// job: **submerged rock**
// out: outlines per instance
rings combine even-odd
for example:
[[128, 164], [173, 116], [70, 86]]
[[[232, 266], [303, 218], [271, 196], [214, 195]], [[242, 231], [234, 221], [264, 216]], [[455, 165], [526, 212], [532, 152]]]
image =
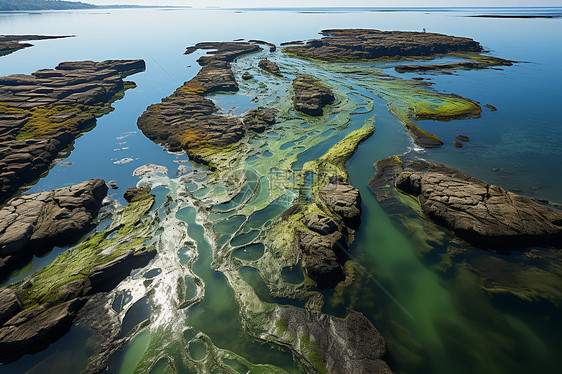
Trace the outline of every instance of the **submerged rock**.
[[322, 31], [323, 39], [309, 40], [306, 45], [290, 46], [284, 49], [287, 53], [301, 57], [326, 61], [359, 60], [371, 60], [383, 57], [414, 56], [430, 56], [436, 54], [442, 54], [454, 52], [481, 52], [482, 48], [479, 43], [470, 38], [458, 37], [435, 33], [392, 31], [383, 31], [371, 29], [335, 29]]
[[265, 71], [266, 71], [276, 76], [281, 77], [283, 76], [277, 64], [276, 63], [265, 58], [265, 59], [260, 60], [258, 64], [258, 67]]
[[465, 145], [461, 142], [457, 141], [453, 141], [452, 144], [457, 148], [461, 148]]
[[335, 97], [330, 89], [321, 85], [321, 84], [316, 78], [308, 76], [300, 76], [294, 80], [293, 84], [294, 96], [294, 106], [296, 110], [311, 116], [321, 116], [323, 113], [323, 108], [327, 105], [331, 104], [335, 101]]
[[455, 138], [460, 141], [465, 142], [471, 141], [470, 140], [470, 138], [468, 136], [462, 135], [457, 135]]
[[486, 56], [479, 57], [477, 61], [468, 61], [456, 63], [450, 63], [430, 65], [399, 65], [394, 68], [396, 72], [402, 73], [413, 72], [439, 71], [444, 70], [453, 70], [462, 69], [466, 70], [477, 69], [482, 69], [494, 66], [512, 66], [514, 62], [496, 57]]
[[15, 268], [22, 265], [28, 261], [35, 255], [51, 250], [55, 246], [64, 246], [72, 243], [92, 228], [92, 221], [98, 213], [108, 189], [104, 181], [100, 179], [94, 179], [80, 184], [51, 191], [22, 196], [11, 201], [0, 210], [0, 256], [2, 260], [0, 264], [0, 277], [7, 276]]
[[490, 104], [484, 104], [485, 107], [489, 109], [489, 110], [493, 112], [493, 111], [497, 111], [497, 108], [494, 106]]
[[317, 358], [317, 362], [304, 361], [306, 372], [320, 372], [321, 368], [331, 373], [391, 374], [391, 370], [383, 359], [386, 353], [385, 341], [373, 324], [361, 313], [354, 311], [349, 312], [345, 320], [321, 313], [311, 313], [303, 309], [291, 307], [277, 307], [276, 313], [287, 327], [288, 331], [294, 332], [298, 338], [295, 343], [308, 352], [310, 356]]

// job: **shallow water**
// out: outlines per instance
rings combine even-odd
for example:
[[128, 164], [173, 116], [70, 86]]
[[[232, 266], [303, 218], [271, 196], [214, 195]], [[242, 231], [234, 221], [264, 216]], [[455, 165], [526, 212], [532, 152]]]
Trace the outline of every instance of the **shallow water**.
[[[0, 31], [7, 34], [77, 34], [75, 38], [33, 42], [36, 46], [0, 58], [0, 74], [29, 73], [67, 60], [125, 58], [145, 58], [147, 71], [128, 77], [138, 84], [114, 105], [115, 111], [99, 119], [97, 127], [78, 139], [66, 165], [57, 165], [29, 191], [34, 192], [70, 185], [91, 178], [114, 179], [119, 187], [114, 197], [122, 201], [122, 192], [140, 181], [132, 172], [146, 162], [166, 166], [169, 170], [159, 187], [154, 211], [162, 222], [153, 241], [161, 244], [159, 260], [162, 273], [153, 277], [155, 295], [164, 295], [180, 277], [183, 281], [183, 293], [177, 302], [197, 300], [184, 310], [163, 297], [152, 300], [152, 322], [123, 347], [111, 361], [110, 372], [131, 373], [143, 359], [153, 360], [152, 372], [162, 372], [168, 364], [151, 347], [151, 341], [166, 341], [167, 352], [176, 352], [172, 340], [180, 333], [191, 358], [197, 362], [212, 350], [195, 335], [202, 332], [216, 347], [233, 352], [252, 363], [270, 363], [291, 372], [299, 372], [289, 353], [255, 342], [243, 329], [233, 289], [226, 276], [213, 268], [214, 250], [234, 250], [233, 255], [248, 264], [263, 256], [259, 243], [269, 221], [289, 207], [295, 192], [278, 188], [290, 175], [276, 176], [269, 171], [285, 162], [299, 171], [306, 161], [316, 159], [350, 131], [360, 127], [374, 112], [376, 133], [361, 145], [348, 164], [352, 184], [360, 190], [363, 200], [362, 224], [351, 251], [358, 276], [353, 286], [341, 292], [325, 292], [325, 311], [343, 317], [348, 306], [368, 315], [389, 343], [389, 364], [397, 372], [411, 373], [490, 372], [556, 372], [562, 362], [556, 351], [562, 327], [557, 317], [559, 309], [548, 305], [529, 308], [507, 302], [491, 301], [480, 289], [475, 274], [460, 270], [451, 278], [437, 273], [412, 233], [383, 210], [366, 186], [374, 171], [373, 162], [391, 155], [413, 150], [425, 158], [448, 164], [483, 179], [527, 194], [562, 203], [562, 169], [559, 162], [562, 151], [562, 130], [559, 116], [562, 48], [562, 19], [495, 19], [462, 17], [477, 11], [299, 13], [295, 11], [171, 10], [126, 10], [26, 13], [0, 13]], [[483, 108], [483, 118], [448, 122], [418, 121], [420, 127], [441, 137], [446, 143], [441, 149], [417, 151], [400, 122], [386, 111], [386, 102], [348, 80], [354, 91], [340, 87], [359, 107], [346, 126], [331, 125], [338, 119], [331, 115], [323, 126], [304, 122], [286, 127], [295, 133], [269, 132], [262, 153], [247, 157], [247, 166], [259, 173], [234, 200], [214, 205], [210, 218], [193, 205], [195, 201], [224, 193], [198, 178], [185, 183], [173, 178], [195, 169], [182, 154], [169, 154], [143, 136], [135, 122], [148, 105], [158, 102], [197, 72], [199, 53], [183, 57], [184, 48], [201, 41], [257, 38], [277, 43], [312, 38], [323, 28], [372, 27], [383, 29], [421, 30], [473, 37], [497, 56], [523, 62], [499, 70], [457, 71], [453, 75], [401, 74], [405, 79], [417, 76], [428, 78], [437, 92], [450, 92], [498, 107], [497, 113]], [[93, 348], [84, 343], [91, 334], [76, 326], [67, 335], [44, 351], [0, 368], [0, 372], [74, 372], [82, 370]], [[254, 105], [243, 89], [240, 95], [214, 95], [223, 112], [239, 115]], [[262, 276], [251, 267], [242, 267], [241, 274], [262, 300], [286, 303], [270, 295]], [[46, 264], [61, 250], [57, 249], [21, 272], [23, 276]], [[461, 150], [449, 144], [458, 133], [472, 138]], [[295, 284], [302, 278], [298, 272], [285, 270], [286, 281]], [[159, 330], [166, 318], [186, 330]], [[337, 85], [343, 81], [322, 70], [322, 77]], [[288, 62], [304, 69], [314, 69], [307, 62]], [[391, 64], [382, 64], [383, 72], [394, 75]], [[232, 360], [230, 367], [244, 366], [240, 360]], [[214, 230], [204, 219], [216, 218]], [[432, 243], [433, 252], [442, 253], [439, 244]], [[148, 281], [141, 276], [128, 286]], [[123, 164], [115, 162], [127, 157], [134, 161]], [[157, 309], [174, 304], [171, 312]], [[238, 62], [244, 68], [251, 58]], [[365, 108], [370, 100], [375, 109]], [[296, 133], [299, 128], [308, 138]]]

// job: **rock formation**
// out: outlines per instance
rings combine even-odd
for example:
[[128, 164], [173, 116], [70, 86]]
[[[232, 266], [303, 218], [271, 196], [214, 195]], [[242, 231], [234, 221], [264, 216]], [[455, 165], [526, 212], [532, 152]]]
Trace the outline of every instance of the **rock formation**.
[[170, 96], [163, 99], [161, 103], [149, 106], [138, 120], [138, 126], [146, 136], [157, 143], [164, 144], [172, 151], [184, 150], [193, 161], [213, 167], [210, 156], [239, 141], [245, 135], [245, 128], [243, 123], [238, 117], [215, 114], [220, 109], [209, 99], [205, 95], [216, 92], [238, 92], [238, 86], [229, 63], [240, 56], [262, 50], [258, 45], [242, 42], [218, 43], [201, 43], [187, 49], [186, 54], [192, 53], [198, 49], [215, 49], [210, 55], [203, 56], [197, 60], [202, 67], [195, 77], [180, 87]]
[[323, 108], [327, 105], [331, 104], [336, 100], [330, 89], [321, 85], [319, 81], [313, 77], [307, 76], [299, 76], [293, 81], [294, 99], [294, 106], [296, 110], [311, 116], [321, 116], [323, 113]]
[[479, 43], [470, 38], [458, 37], [434, 33], [391, 31], [383, 31], [371, 29], [336, 29], [322, 31], [323, 39], [309, 40], [305, 45], [289, 46], [283, 50], [292, 55], [299, 57], [329, 61], [370, 60], [386, 57], [411, 56], [429, 56], [437, 54], [444, 54], [454, 52], [481, 52], [482, 48]]
[[32, 35], [0, 35], [0, 57], [7, 55], [21, 49], [27, 48], [33, 46], [33, 44], [27, 43], [20, 43], [23, 41], [41, 40], [52, 39], [66, 38], [71, 36], [54, 36]]
[[[5, 288], [0, 288], [0, 364], [10, 363], [25, 354], [38, 352], [64, 335], [70, 328], [78, 312], [89, 298], [95, 293], [109, 291], [129, 275], [132, 269], [146, 266], [156, 254], [154, 247], [145, 247], [143, 243], [148, 233], [148, 225], [141, 222], [142, 216], [149, 211], [154, 201], [152, 194], [141, 194], [123, 210], [121, 216], [107, 232], [98, 232], [93, 234], [81, 244], [60, 254], [53, 262], [27, 279]], [[76, 219], [80, 219], [79, 214], [75, 214]]]
[[393, 180], [397, 189], [418, 198], [422, 212], [434, 222], [450, 230], [457, 236], [475, 246], [485, 248], [506, 248], [515, 249], [533, 246], [562, 246], [562, 211], [548, 206], [547, 202], [539, 201], [510, 192], [498, 186], [487, 183], [448, 166], [424, 161], [415, 161], [404, 169], [401, 162], [386, 162], [382, 163], [377, 163], [377, 173], [370, 182], [370, 187], [378, 195], [381, 186]]
[[265, 71], [266, 71], [276, 76], [281, 77], [283, 76], [277, 64], [276, 63], [265, 58], [265, 59], [260, 60], [258, 64], [258, 67]]
[[86, 61], [61, 63], [55, 69], [38, 71], [30, 75], [17, 74], [0, 78], [0, 203], [8, 199], [19, 187], [36, 179], [47, 170], [59, 153], [68, 147], [80, 133], [96, 124], [95, 117], [111, 111], [110, 105], [126, 87], [122, 77], [144, 69], [145, 65], [143, 60], [110, 60], [101, 62]]
[[45, 192], [22, 196], [12, 200], [0, 210], [0, 277], [8, 276], [13, 269], [26, 263], [34, 256], [51, 250], [55, 246], [63, 246], [71, 244], [93, 227], [93, 220], [98, 213], [108, 189], [104, 181], [100, 179], [95, 179], [72, 186]]

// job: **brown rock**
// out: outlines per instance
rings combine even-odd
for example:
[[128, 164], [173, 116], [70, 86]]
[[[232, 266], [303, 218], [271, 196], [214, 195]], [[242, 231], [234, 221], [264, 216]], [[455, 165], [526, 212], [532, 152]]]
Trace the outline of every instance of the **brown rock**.
[[472, 39], [432, 33], [393, 31], [383, 31], [371, 29], [337, 29], [321, 31], [324, 38], [309, 41], [304, 45], [286, 47], [285, 51], [296, 56], [327, 61], [348, 60], [371, 60], [383, 57], [414, 56], [428, 56], [453, 52], [479, 52], [483, 50], [480, 44]]
[[300, 76], [294, 80], [293, 84], [294, 96], [294, 106], [296, 110], [311, 116], [321, 116], [323, 113], [323, 108], [327, 105], [332, 104], [335, 100], [333, 93], [326, 87], [322, 86], [316, 78], [307, 76]]
[[336, 178], [319, 190], [319, 197], [330, 210], [340, 216], [346, 226], [354, 230], [355, 230], [360, 226], [361, 220], [361, 197], [358, 190], [348, 183]]
[[256, 132], [260, 133], [264, 131], [269, 128], [276, 123], [276, 116], [277, 112], [275, 109], [262, 107], [258, 107], [249, 111], [243, 115], [242, 120], [247, 129]]
[[277, 64], [276, 63], [265, 58], [265, 59], [260, 60], [258, 64], [258, 67], [265, 71], [266, 71], [276, 76], [281, 77], [283, 76]]

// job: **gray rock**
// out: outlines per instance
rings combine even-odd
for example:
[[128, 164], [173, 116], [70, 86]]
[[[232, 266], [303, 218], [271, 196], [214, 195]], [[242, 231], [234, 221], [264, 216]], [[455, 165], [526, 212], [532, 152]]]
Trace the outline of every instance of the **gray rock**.
[[324, 235], [330, 234], [336, 231], [337, 227], [336, 223], [328, 217], [322, 215], [316, 214], [311, 214], [304, 217], [304, 223], [309, 229], [318, 233]]
[[12, 200], [0, 210], [0, 257], [3, 258], [2, 275], [6, 277], [13, 268], [30, 260], [34, 254], [38, 254], [51, 249], [55, 246], [62, 246], [71, 244], [92, 228], [92, 222], [100, 208], [107, 191], [107, 187], [102, 179], [94, 179], [77, 185], [40, 193], [22, 196]]
[[397, 175], [395, 185], [399, 190], [418, 197], [422, 211], [434, 222], [451, 230], [454, 234], [475, 246], [489, 248], [523, 248], [531, 246], [562, 246], [562, 211], [547, 206], [547, 202], [543, 204], [531, 199], [508, 191], [496, 185], [492, 185], [447, 166], [423, 161], [415, 163]]
[[8, 363], [17, 359], [27, 353], [34, 353], [46, 348], [49, 344], [58, 339], [68, 331], [77, 312], [84, 303], [84, 299], [74, 299], [45, 311], [18, 326], [7, 326], [0, 328], [0, 363]]
[[269, 128], [276, 123], [276, 118], [277, 110], [260, 106], [260, 107], [251, 110], [244, 114], [242, 118], [243, 122], [247, 129], [255, 132], [260, 133], [264, 131]]
[[[288, 331], [292, 331], [298, 336], [306, 335], [308, 341], [315, 345], [322, 358], [322, 362], [330, 373], [386, 374], [390, 374], [391, 370], [383, 359], [386, 353], [385, 341], [373, 324], [362, 314], [352, 310], [344, 320], [329, 315], [318, 313], [311, 313], [303, 309], [292, 307], [278, 307], [275, 311], [286, 323]], [[313, 363], [304, 361], [307, 372], [314, 372]]]
[[15, 315], [20, 311], [21, 311], [22, 305], [15, 291], [11, 289], [7, 288], [0, 288], [0, 325], [11, 318]]
[[265, 59], [260, 60], [258, 64], [258, 67], [265, 71], [266, 71], [276, 76], [281, 77], [283, 76], [277, 64], [276, 63], [265, 58]]

